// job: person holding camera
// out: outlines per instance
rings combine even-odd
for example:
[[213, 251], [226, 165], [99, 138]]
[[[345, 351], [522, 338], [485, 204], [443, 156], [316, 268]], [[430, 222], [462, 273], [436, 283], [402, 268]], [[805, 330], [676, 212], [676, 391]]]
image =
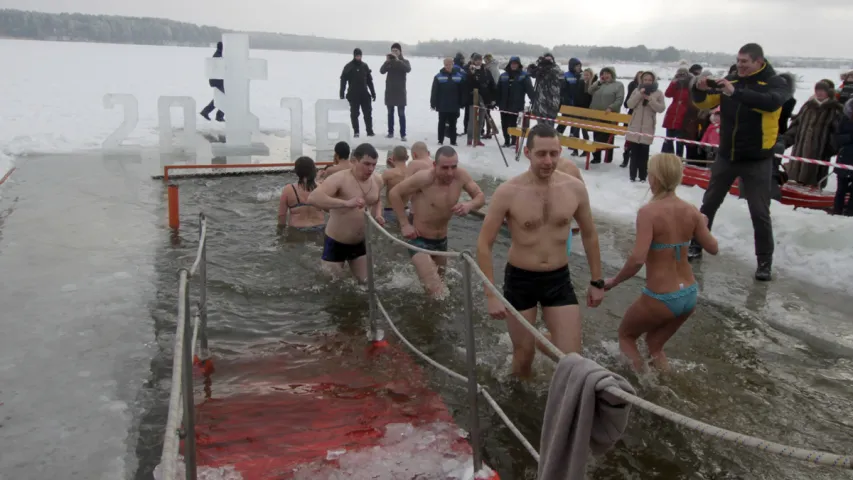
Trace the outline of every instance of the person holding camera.
[[638, 175], [641, 182], [646, 181], [650, 150], [656, 125], [656, 115], [665, 111], [665, 101], [663, 93], [659, 90], [656, 77], [653, 72], [642, 72], [639, 83], [626, 102], [627, 107], [633, 111], [625, 141], [630, 142], [629, 169], [629, 175], [632, 182], [636, 181]]
[[[677, 72], [664, 93], [667, 98], [673, 99], [666, 111], [663, 126], [666, 130], [666, 136], [670, 138], [688, 138], [692, 140], [686, 131], [688, 122], [695, 123], [698, 119], [698, 112], [691, 100], [691, 93], [690, 84], [692, 77], [688, 69], [681, 67]], [[674, 153], [680, 157], [684, 158], [684, 143], [668, 139], [663, 142], [662, 153]]]
[[553, 121], [557, 116], [559, 112], [561, 101], [561, 94], [562, 84], [565, 82], [563, 70], [556, 62], [552, 54], [546, 52], [541, 58], [535, 69], [535, 75], [532, 75], [536, 80], [534, 88], [534, 95], [532, 103], [531, 111], [533, 115], [550, 119], [552, 120], [537, 120], [537, 123], [545, 123], [553, 126]]
[[405, 110], [407, 103], [407, 91], [406, 87], [407, 75], [411, 70], [410, 62], [402, 56], [400, 43], [394, 43], [391, 47], [391, 53], [386, 55], [386, 60], [380, 69], [380, 73], [386, 75], [385, 103], [388, 113], [388, 131], [387, 138], [394, 138], [394, 111], [396, 107], [398, 116], [400, 129], [399, 129], [401, 140], [406, 142], [406, 121]]
[[[700, 211], [708, 217], [708, 227], [712, 226], [715, 215], [727, 195], [735, 179], [740, 178], [740, 189], [747, 201], [753, 225], [757, 266], [755, 278], [760, 281], [772, 280], [772, 261], [774, 250], [774, 242], [770, 212], [771, 186], [774, 162], [773, 148], [777, 141], [778, 119], [783, 105], [791, 95], [786, 83], [766, 60], [761, 46], [751, 42], [740, 48], [737, 58], [736, 72], [721, 79], [700, 78], [693, 88], [692, 97], [699, 109], [711, 109], [720, 106], [720, 143], [717, 157], [711, 167], [711, 176]], [[689, 259], [701, 259], [702, 247], [694, 239], [689, 249]]]
[[[467, 89], [467, 95], [466, 102], [468, 113], [466, 120], [468, 124], [466, 129], [467, 133], [467, 145], [472, 147], [475, 132], [473, 124], [475, 115], [477, 116], [478, 122], [478, 129], [484, 126], [486, 112], [485, 106], [494, 107], [494, 99], [495, 83], [491, 74], [484, 68], [482, 55], [475, 53], [472, 56], [472, 60], [468, 67], [466, 79]], [[474, 103], [473, 93], [476, 88], [479, 92], [479, 108], [475, 108]], [[476, 146], [484, 146], [484, 144], [478, 140]]]

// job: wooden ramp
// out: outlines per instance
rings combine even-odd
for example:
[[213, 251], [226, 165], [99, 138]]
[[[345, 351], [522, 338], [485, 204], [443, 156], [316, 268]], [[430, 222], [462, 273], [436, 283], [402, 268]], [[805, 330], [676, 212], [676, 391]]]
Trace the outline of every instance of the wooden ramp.
[[198, 465], [210, 467], [233, 467], [246, 479], [323, 478], [409, 478], [428, 479], [467, 478], [466, 467], [472, 477], [471, 448], [464, 433], [455, 424], [444, 402], [428, 385], [422, 371], [410, 356], [393, 345], [371, 351], [364, 338], [327, 337], [315, 345], [284, 345], [271, 352], [249, 358], [218, 361], [197, 410]]

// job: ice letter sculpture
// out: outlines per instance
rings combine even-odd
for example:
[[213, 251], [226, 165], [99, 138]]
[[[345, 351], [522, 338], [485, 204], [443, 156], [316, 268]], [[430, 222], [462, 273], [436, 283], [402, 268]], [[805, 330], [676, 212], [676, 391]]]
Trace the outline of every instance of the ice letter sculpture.
[[331, 133], [336, 133], [336, 141], [344, 141], [351, 144], [351, 130], [348, 124], [337, 122], [329, 123], [328, 118], [329, 112], [333, 110], [349, 110], [349, 106], [348, 102], [344, 100], [322, 99], [316, 101], [315, 106], [315, 118], [316, 148], [318, 151], [331, 150], [335, 147], [329, 135]]
[[267, 80], [267, 60], [249, 58], [249, 37], [245, 34], [223, 34], [223, 57], [206, 59], [206, 73], [208, 78], [224, 79], [225, 95], [215, 89], [214, 96], [215, 103], [222, 106], [225, 114], [226, 140], [225, 144], [214, 144], [212, 149], [215, 156], [233, 155], [237, 156], [258, 155], [269, 155], [269, 149], [262, 143], [251, 144], [252, 134], [259, 130], [259, 119], [250, 112], [249, 104], [250, 95], [249, 80]]
[[290, 138], [290, 162], [295, 162], [297, 158], [303, 155], [303, 106], [300, 98], [281, 98], [281, 107], [290, 111], [290, 123], [291, 127]]
[[[194, 98], [183, 96], [163, 96], [158, 98], [158, 116], [159, 132], [160, 154], [171, 154], [177, 151], [190, 152], [194, 152], [194, 138], [196, 134], [196, 119], [195, 114], [196, 104]], [[171, 113], [172, 106], [180, 107], [183, 111], [184, 125], [181, 137], [182, 148], [176, 149], [173, 145], [173, 139], [174, 131], [172, 126]]]

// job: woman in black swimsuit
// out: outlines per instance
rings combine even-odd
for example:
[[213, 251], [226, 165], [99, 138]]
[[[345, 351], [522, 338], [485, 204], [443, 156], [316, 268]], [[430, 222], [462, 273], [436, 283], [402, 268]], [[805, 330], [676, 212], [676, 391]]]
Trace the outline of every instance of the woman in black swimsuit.
[[[325, 224], [325, 215], [323, 211], [304, 202], [316, 187], [317, 170], [314, 162], [311, 158], [304, 156], [297, 159], [294, 165], [294, 170], [298, 178], [297, 183], [286, 185], [282, 191], [281, 196], [278, 215], [278, 222], [279, 228], [289, 226], [301, 231], [322, 231]], [[288, 212], [290, 213], [288, 222]]]

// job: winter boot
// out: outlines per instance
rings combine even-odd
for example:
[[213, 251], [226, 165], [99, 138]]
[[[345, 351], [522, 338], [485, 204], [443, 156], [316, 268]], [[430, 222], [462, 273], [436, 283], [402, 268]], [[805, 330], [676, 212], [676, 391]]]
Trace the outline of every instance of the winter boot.
[[700, 260], [703, 254], [703, 250], [701, 246], [692, 239], [690, 245], [688, 249], [688, 261]]
[[759, 281], [772, 281], [772, 259], [759, 259], [757, 267], [755, 274], [755, 279]]
[[220, 110], [219, 110], [216, 115], [216, 121], [220, 122], [224, 122], [225, 120], [225, 113]]
[[209, 115], [215, 108], [214, 103], [212, 102], [206, 106], [200, 113], [200, 115], [204, 118], [209, 121], [211, 120]]

